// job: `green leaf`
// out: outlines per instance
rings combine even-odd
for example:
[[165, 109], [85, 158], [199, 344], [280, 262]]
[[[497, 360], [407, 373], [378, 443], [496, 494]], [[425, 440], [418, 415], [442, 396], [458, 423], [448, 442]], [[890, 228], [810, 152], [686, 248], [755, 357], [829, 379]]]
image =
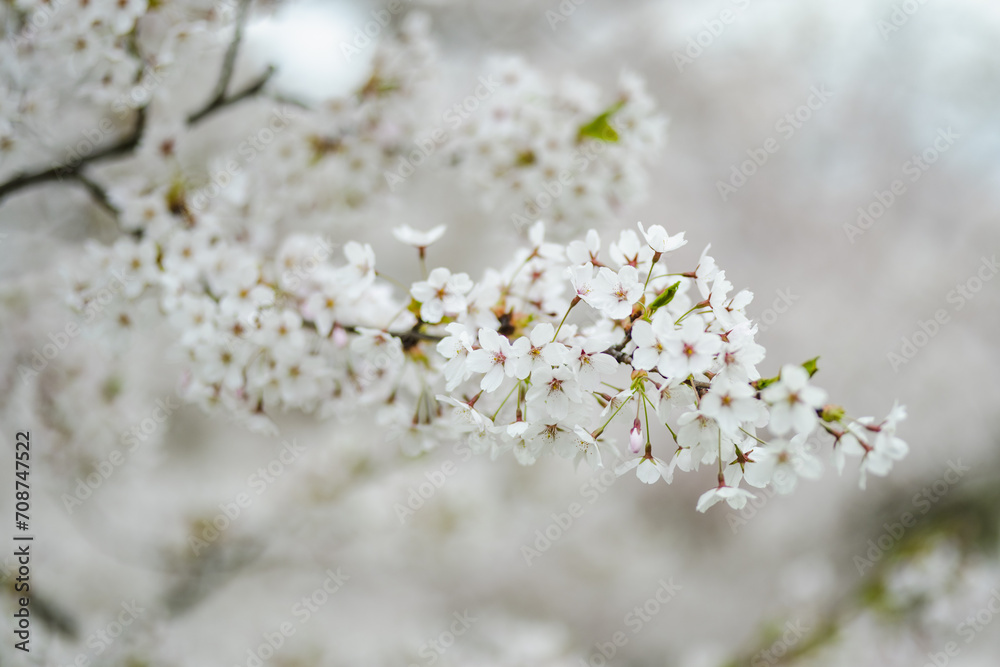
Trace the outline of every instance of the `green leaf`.
[[774, 383], [778, 381], [780, 376], [776, 376], [774, 377], [766, 379], [762, 378], [752, 383], [759, 391]]
[[[772, 378], [762, 379], [757, 380], [753, 384], [759, 391], [770, 385], [776, 382], [780, 379], [780, 374]], [[819, 356], [803, 363], [801, 367], [805, 368], [811, 377], [818, 371], [817, 363]]]
[[610, 107], [588, 123], [580, 127], [578, 134], [578, 141], [587, 137], [607, 142], [613, 143], [619, 141], [619, 136], [615, 129], [608, 122], [611, 116], [624, 106], [624, 100], [619, 100]]
[[649, 314], [652, 315], [658, 309], [667, 305], [672, 301], [678, 290], [681, 281], [677, 281], [662, 292], [655, 298], [649, 306]]

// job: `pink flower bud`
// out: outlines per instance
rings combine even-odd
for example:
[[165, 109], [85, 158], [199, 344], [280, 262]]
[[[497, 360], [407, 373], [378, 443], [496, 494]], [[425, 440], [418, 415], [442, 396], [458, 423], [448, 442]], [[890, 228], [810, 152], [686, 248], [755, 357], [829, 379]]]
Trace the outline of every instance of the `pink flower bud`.
[[332, 338], [334, 343], [338, 348], [342, 348], [347, 344], [349, 339], [346, 331], [341, 326], [334, 326], [332, 333]]
[[641, 451], [643, 443], [643, 438], [640, 420], [637, 417], [630, 432], [629, 440], [630, 450], [633, 454], [637, 454]]

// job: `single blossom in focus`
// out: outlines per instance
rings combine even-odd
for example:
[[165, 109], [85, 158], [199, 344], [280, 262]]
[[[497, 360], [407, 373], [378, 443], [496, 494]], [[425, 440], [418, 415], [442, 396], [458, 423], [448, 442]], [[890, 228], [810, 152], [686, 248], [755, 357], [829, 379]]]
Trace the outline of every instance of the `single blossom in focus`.
[[666, 253], [678, 249], [687, 243], [684, 237], [686, 233], [682, 232], [670, 237], [661, 225], [651, 225], [648, 230], [644, 229], [643, 225], [640, 221], [638, 224], [639, 229], [647, 243], [656, 253]]

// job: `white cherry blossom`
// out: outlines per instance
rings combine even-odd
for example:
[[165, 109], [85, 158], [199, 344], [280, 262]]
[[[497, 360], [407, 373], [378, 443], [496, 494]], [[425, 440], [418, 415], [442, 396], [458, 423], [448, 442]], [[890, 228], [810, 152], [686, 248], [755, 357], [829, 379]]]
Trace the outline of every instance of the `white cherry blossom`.
[[625, 265], [616, 273], [605, 267], [600, 268], [597, 275], [592, 284], [592, 290], [585, 300], [604, 315], [614, 320], [626, 318], [631, 314], [633, 305], [637, 302], [642, 295], [642, 286], [639, 281], [638, 273], [634, 266]]
[[437, 268], [431, 271], [426, 281], [416, 282], [411, 288], [410, 292], [414, 299], [421, 303], [420, 312], [421, 319], [432, 324], [440, 322], [445, 316], [456, 316], [464, 312], [467, 306], [465, 296], [473, 288], [473, 284], [466, 273], [453, 274], [446, 268]]
[[662, 225], [651, 225], [648, 230], [644, 228], [642, 222], [638, 222], [638, 227], [648, 246], [656, 253], [668, 253], [681, 247], [687, 243], [684, 237], [686, 233], [682, 232], [670, 237]]
[[699, 406], [703, 414], [714, 419], [727, 435], [738, 437], [742, 424], [752, 424], [766, 416], [766, 409], [755, 396], [755, 391], [746, 382], [736, 382], [723, 378], [714, 379], [709, 390], [702, 399]]
[[675, 462], [667, 463], [651, 455], [644, 455], [621, 464], [615, 468], [615, 473], [620, 476], [635, 468], [637, 478], [645, 484], [654, 484], [661, 479], [668, 484], [672, 483]]
[[666, 364], [657, 364], [657, 370], [667, 378], [685, 378], [703, 373], [713, 366], [714, 356], [721, 350], [722, 342], [718, 336], [705, 331], [703, 322], [698, 316], [689, 316], [679, 329], [672, 331], [666, 339], [664, 346], [667, 353]]
[[481, 347], [468, 354], [467, 367], [475, 373], [485, 374], [481, 382], [481, 388], [488, 392], [496, 391], [505, 377], [521, 376], [517, 379], [523, 379], [527, 376], [520, 361], [530, 350], [530, 342], [524, 338], [520, 338], [512, 345], [507, 337], [493, 330], [484, 328], [479, 331], [478, 339]]
[[826, 398], [826, 391], [809, 384], [809, 372], [801, 366], [787, 364], [782, 367], [779, 380], [762, 390], [760, 397], [770, 405], [770, 430], [777, 435], [783, 435], [793, 430], [798, 434], [810, 434], [817, 424], [816, 410], [821, 408]]
[[392, 229], [393, 236], [399, 241], [412, 246], [421, 250], [425, 249], [443, 237], [447, 227], [442, 224], [425, 231], [415, 229], [407, 224], [402, 224]]
[[569, 412], [570, 403], [581, 403], [583, 395], [575, 374], [565, 366], [556, 368], [542, 368], [533, 372], [531, 378], [532, 384], [525, 397], [531, 409], [531, 413], [541, 410], [549, 417], [557, 421], [564, 419]]
[[765, 445], [754, 447], [750, 455], [754, 462], [745, 464], [744, 478], [749, 485], [762, 488], [771, 483], [779, 494], [789, 494], [796, 488], [799, 477], [815, 480], [819, 478], [822, 472], [822, 465], [819, 459], [807, 450], [807, 435], [798, 435], [789, 440], [773, 440]]
[[748, 500], [755, 497], [753, 493], [745, 489], [721, 484], [718, 487], [705, 492], [698, 500], [696, 509], [700, 512], [705, 512], [720, 501], [726, 501], [729, 506], [734, 509], [739, 510], [746, 506]]

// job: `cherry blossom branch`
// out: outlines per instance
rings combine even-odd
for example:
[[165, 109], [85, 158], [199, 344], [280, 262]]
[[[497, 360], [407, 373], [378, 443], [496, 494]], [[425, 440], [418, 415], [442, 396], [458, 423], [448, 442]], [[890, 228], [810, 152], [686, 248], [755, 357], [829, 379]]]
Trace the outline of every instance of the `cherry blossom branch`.
[[[108, 159], [127, 156], [133, 153], [142, 139], [147, 122], [148, 111], [146, 105], [137, 109], [136, 120], [132, 130], [127, 135], [81, 159], [75, 165], [57, 164], [53, 167], [20, 174], [0, 185], [0, 204], [7, 197], [23, 189], [38, 185], [69, 179], [80, 183], [100, 206], [116, 217], [120, 211], [111, 203], [105, 190], [83, 174], [89, 165]], [[243, 0], [236, 21], [236, 32], [227, 50], [219, 77], [212, 97], [206, 105], [187, 118], [187, 125], [193, 125], [214, 113], [260, 93], [275, 72], [275, 68], [271, 66], [260, 76], [243, 89], [232, 95], [226, 95], [234, 72], [234, 68], [251, 0]], [[132, 50], [139, 57], [137, 49]]]
[[[407, 331], [386, 331], [385, 333], [402, 341], [405, 347], [409, 347], [420, 341], [437, 342], [444, 340], [445, 336], [423, 332], [417, 329], [424, 323], [420, 323], [412, 329]], [[338, 323], [335, 328], [338, 327], [347, 333], [356, 335], [360, 333], [358, 325], [346, 325]], [[304, 328], [316, 330], [315, 323], [306, 320], [301, 324]]]

